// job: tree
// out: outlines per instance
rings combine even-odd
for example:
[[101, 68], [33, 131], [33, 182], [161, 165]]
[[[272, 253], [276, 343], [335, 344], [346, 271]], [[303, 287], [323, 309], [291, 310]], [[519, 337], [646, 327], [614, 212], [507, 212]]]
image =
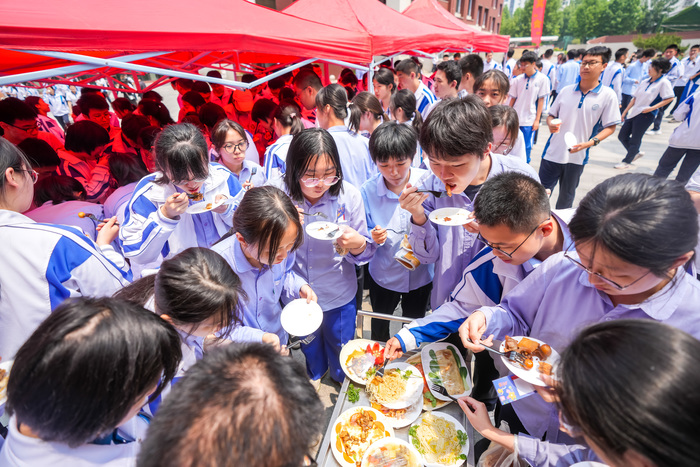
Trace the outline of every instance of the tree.
[[642, 9], [640, 0], [610, 0], [608, 4], [608, 17], [604, 34], [598, 35], [625, 35], [635, 30], [642, 16]]
[[[523, 8], [516, 9], [512, 16], [505, 20], [505, 7], [501, 28], [501, 33], [517, 37], [523, 37], [530, 36], [531, 32], [531, 23], [534, 0], [527, 0]], [[561, 0], [547, 0], [545, 7], [545, 13], [542, 35], [559, 35], [563, 19], [563, 15], [561, 5]]]
[[642, 8], [641, 20], [637, 26], [637, 30], [642, 33], [654, 33], [659, 31], [662, 21], [667, 17], [669, 13], [679, 0], [648, 0]]
[[683, 47], [680, 47], [681, 41], [681, 37], [673, 34], [656, 34], [645, 39], [640, 35], [632, 42], [636, 47], [644, 49], [648, 48], [652, 48], [657, 51], [664, 51], [668, 45], [675, 44], [681, 48], [681, 52], [684, 52]]
[[572, 31], [576, 28], [574, 14], [576, 7], [575, 3], [572, 2], [563, 9], [563, 15], [562, 26], [560, 32], [560, 36], [574, 36]]
[[608, 16], [608, 5], [606, 0], [583, 0], [577, 4], [573, 16], [574, 21], [570, 21], [569, 26], [573, 36], [580, 39], [583, 43], [589, 38], [605, 35], [606, 25], [610, 19]]

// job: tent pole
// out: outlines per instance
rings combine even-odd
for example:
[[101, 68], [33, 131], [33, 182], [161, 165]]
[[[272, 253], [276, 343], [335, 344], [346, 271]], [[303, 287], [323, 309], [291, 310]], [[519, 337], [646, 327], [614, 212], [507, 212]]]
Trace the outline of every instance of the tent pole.
[[257, 80], [252, 82], [247, 85], [247, 89], [251, 89], [272, 79], [302, 67], [303, 66], [318, 60], [315, 58], [311, 58], [297, 63], [289, 66], [277, 71]]
[[367, 72], [370, 69], [367, 67], [362, 65], [358, 65], [353, 63], [336, 60], [327, 59], [322, 59], [318, 61], [320, 61], [324, 63], [336, 64], [337, 65], [358, 70]]

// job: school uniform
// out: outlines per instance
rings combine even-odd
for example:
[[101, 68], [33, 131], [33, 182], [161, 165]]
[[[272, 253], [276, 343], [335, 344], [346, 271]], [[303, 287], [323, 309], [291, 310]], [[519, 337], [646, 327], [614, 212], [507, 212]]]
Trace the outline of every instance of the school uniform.
[[618, 135], [619, 140], [627, 150], [627, 154], [623, 161], [625, 163], [631, 164], [639, 151], [643, 135], [652, 123], [659, 110], [658, 109], [652, 112], [642, 113], [643, 110], [664, 100], [674, 96], [671, 84], [663, 75], [652, 82], [650, 78], [644, 79], [635, 92], [634, 97], [634, 105], [628, 112], [624, 123]]
[[[246, 159], [243, 162], [241, 170], [238, 175], [232, 172], [233, 176], [237, 178], [242, 187], [244, 182], [250, 181], [255, 188], [264, 185], [268, 182], [263, 169], [259, 164]], [[253, 176], [253, 171], [255, 168], [255, 173]]]
[[623, 74], [621, 107], [621, 111], [624, 111], [627, 107], [640, 83], [649, 76], [645, 74], [644, 67], [645, 63], [639, 61], [635, 61], [626, 68]]
[[527, 156], [525, 142], [525, 137], [522, 131], [518, 128], [518, 135], [515, 141], [511, 150], [507, 155], [511, 157], [516, 157], [523, 161], [523, 162], [527, 163]]
[[[307, 372], [312, 380], [320, 379], [330, 367], [330, 376], [338, 382], [343, 382], [344, 374], [339, 362], [340, 349], [345, 343], [354, 338], [355, 331], [357, 279], [355, 265], [361, 266], [371, 258], [371, 252], [366, 249], [358, 255], [348, 254], [342, 257], [335, 251], [334, 242], [312, 238], [305, 231], [304, 242], [296, 252], [294, 271], [307, 282], [318, 296], [318, 302], [324, 313], [324, 319], [320, 329], [315, 332], [316, 338], [309, 344], [301, 346], [306, 358]], [[306, 212], [322, 212], [330, 222], [351, 227], [371, 242], [367, 227], [364, 206], [360, 191], [348, 182], [342, 180], [342, 191], [336, 196], [332, 196], [328, 190], [314, 206], [306, 199], [293, 201]], [[321, 217], [305, 216], [305, 223], [327, 220]]]
[[64, 129], [70, 124], [70, 110], [65, 97], [57, 92], [53, 95], [47, 94], [44, 96], [52, 114], [59, 122]]
[[[684, 75], [683, 64], [675, 56], [670, 60], [671, 64], [671, 68], [663, 77], [669, 81], [673, 90], [673, 95], [677, 99], [681, 98], [683, 91], [684, 85], [676, 88], [676, 83], [680, 77]], [[659, 109], [658, 110], [654, 119], [654, 123], [653, 130], [656, 131], [660, 130], [661, 121], [667, 108], [672, 104], [669, 103]]]
[[[431, 302], [432, 309], [436, 309], [449, 298], [450, 294], [461, 278], [462, 272], [477, 253], [483, 246], [476, 236], [460, 226], [453, 227], [433, 224], [429, 219], [421, 226], [415, 224], [411, 218], [410, 231], [408, 240], [413, 249], [414, 255], [423, 264], [435, 263], [435, 269]], [[490, 153], [491, 166], [487, 179], [506, 171], [514, 171], [526, 174], [539, 181], [535, 170], [517, 158]], [[436, 198], [430, 194], [423, 204], [426, 217], [435, 209], [447, 207], [459, 207], [473, 212], [473, 199], [463, 192], [453, 193], [451, 197]], [[422, 189], [445, 191], [445, 185], [438, 177], [431, 173], [425, 176], [416, 186]], [[478, 190], [478, 187], [469, 187], [468, 190]]]
[[[368, 267], [371, 279], [370, 288], [370, 299], [373, 311], [392, 314], [400, 301], [404, 317], [417, 318], [424, 316], [429, 300], [434, 268], [434, 264], [421, 264], [415, 270], [411, 271], [397, 262], [394, 255], [399, 251], [404, 234], [387, 230], [387, 239], [381, 246], [374, 243], [368, 244], [367, 248], [373, 255]], [[384, 178], [381, 174], [377, 174], [363, 185], [361, 189], [366, 215], [368, 231], [374, 229], [377, 225], [400, 232], [408, 232], [411, 214], [400, 207], [399, 196], [387, 188]], [[372, 339], [386, 341], [389, 335], [389, 322], [382, 320], [372, 320]], [[428, 171], [418, 168], [411, 168], [408, 182], [415, 185]]]
[[588, 141], [598, 133], [598, 124], [604, 127], [620, 124], [621, 117], [616, 95], [612, 89], [600, 83], [594, 88], [583, 95], [579, 84], [563, 88], [551, 108], [549, 115], [562, 120], [560, 131], [550, 135], [543, 151], [539, 172], [540, 179], [545, 187], [551, 190], [559, 183], [560, 191], [556, 206], [558, 210], [572, 207], [579, 181], [588, 157], [588, 150], [569, 153], [564, 137], [566, 133], [572, 132], [580, 143]]
[[0, 263], [4, 265], [0, 272], [0, 356], [8, 361], [45, 318], [68, 297], [83, 296], [110, 296], [116, 291], [130, 282], [131, 276], [104, 257], [101, 251], [112, 248], [108, 246], [100, 248], [81, 232], [70, 227], [36, 223], [24, 215], [9, 210], [0, 210], [0, 243], [7, 246], [0, 251]]
[[557, 72], [557, 88], [556, 86], [557, 96], [567, 86], [576, 84], [580, 76], [580, 64], [574, 60], [569, 60], [560, 66]]
[[[614, 306], [608, 295], [598, 290], [589, 282], [588, 274], [566, 258], [562, 251], [549, 258], [506, 295], [498, 306], [480, 308], [486, 318], [487, 325], [484, 335], [494, 334], [495, 338], [501, 340], [507, 335], [520, 335], [533, 337], [542, 340], [561, 353], [585, 326], [615, 319], [652, 319], [683, 330], [700, 339], [700, 319], [696, 305], [700, 299], [700, 283], [681, 267], [676, 270], [674, 278], [666, 286], [640, 304]], [[511, 404], [525, 428], [532, 437], [541, 438], [547, 432], [546, 441], [571, 440], [559, 430], [559, 422], [556, 406], [544, 402], [540, 397], [530, 397], [516, 401]], [[572, 257], [578, 259], [576, 252], [569, 252]]]
[[[176, 219], [170, 219], [164, 216], [160, 208], [165, 202], [167, 197], [182, 191], [171, 183], [164, 185], [154, 183], [161, 173], [154, 173], [143, 178], [138, 184], [125, 212], [125, 219], [120, 229], [119, 238], [125, 256], [130, 259], [134, 274], [139, 276], [144, 269], [157, 269], [163, 261], [190, 247], [209, 247], [223, 236], [232, 226], [234, 206], [230, 205], [222, 215], [211, 211], [200, 214], [183, 213]], [[241, 190], [241, 185], [233, 174], [226, 168], [216, 163], [210, 163], [208, 175], [200, 191], [204, 194], [205, 202], [212, 202], [219, 193], [233, 199]], [[196, 203], [190, 200], [190, 205]]]
[[550, 92], [549, 81], [543, 73], [536, 71], [533, 75], [528, 76], [524, 73], [513, 79], [509, 93], [509, 97], [515, 100], [513, 107], [518, 115], [520, 128], [523, 133], [527, 158], [527, 162], [530, 163], [530, 155], [533, 139], [533, 125], [537, 117], [538, 100], [546, 98]]
[[264, 167], [265, 177], [269, 180], [275, 178], [282, 179], [286, 171], [286, 161], [287, 155], [293, 136], [291, 135], [283, 135], [277, 139], [274, 143], [267, 148], [264, 158]]
[[[695, 60], [691, 60], [689, 56], [681, 60], [681, 62], [683, 73], [680, 77], [678, 77], [674, 85], [674, 93], [677, 98], [674, 107], [669, 111], [672, 115], [682, 102], [695, 92], [687, 89], [687, 86], [693, 76], [699, 72], [700, 72], [700, 58], [696, 57]], [[676, 88], [680, 88], [680, 94], [678, 93]]]
[[696, 108], [700, 103], [700, 89], [685, 100], [676, 110], [673, 114], [674, 118], [681, 122], [675, 129], [669, 140], [669, 145], [660, 160], [654, 175], [665, 179], [673, 170], [684, 155], [686, 155], [676, 177], [677, 182], [687, 183], [700, 164], [700, 111]]
[[97, 202], [101, 202], [108, 196], [110, 188], [109, 183], [111, 177], [106, 158], [99, 163], [94, 160], [87, 161], [79, 158], [69, 151], [59, 151], [60, 164], [57, 168], [57, 173], [78, 180], [86, 190], [88, 200]]
[[604, 465], [601, 460], [590, 447], [586, 445], [576, 444], [558, 444], [552, 443], [531, 437], [524, 434], [515, 434], [515, 441], [517, 448], [518, 456], [533, 466], [545, 466], [560, 467], [578, 465]]
[[109, 195], [105, 201], [103, 206], [105, 219], [108, 219], [117, 215], [117, 221], [120, 225], [124, 223], [126, 207], [132, 196], [138, 182], [134, 182], [118, 188]]
[[618, 100], [618, 104], [621, 104], [622, 100], [622, 83], [624, 72], [624, 68], [622, 64], [618, 62], [611, 62], [604, 70], [601, 77], [601, 83], [605, 86], [610, 87], [615, 93]]
[[353, 132], [343, 125], [331, 127], [327, 130], [331, 135], [336, 143], [340, 159], [344, 180], [348, 182], [358, 189], [370, 178], [376, 173], [376, 167], [371, 159], [369, 152], [369, 140], [365, 137]]
[[65, 142], [65, 136], [64, 132], [62, 128], [55, 120], [43, 115], [37, 115], [37, 122], [40, 130], [54, 135], [64, 146]]
[[556, 68], [551, 61], [546, 59], [541, 60], [543, 66], [542, 73], [549, 79], [550, 85], [550, 92], [544, 101], [544, 105], [543, 114], [547, 114], [551, 104], [550, 99], [552, 92], [555, 88], [556, 84]]
[[502, 70], [502, 66], [494, 60], [492, 59], [490, 62], [485, 60], [483, 63], [483, 71], [484, 73], [491, 70]]
[[510, 58], [504, 63], [503, 68], [503, 72], [510, 78], [511, 78], [517, 62], [514, 58]]
[[430, 107], [433, 103], [437, 102], [437, 98], [433, 92], [422, 82], [421, 82], [418, 87], [414, 94], [416, 98], [416, 108], [422, 115], [423, 119], [427, 118], [429, 111]]
[[228, 88], [224, 87], [221, 97], [217, 96], [212, 90], [210, 97], [210, 102], [214, 103], [220, 106], [225, 109], [226, 106], [231, 102], [232, 96], [232, 90]]
[[65, 225], [77, 228], [95, 242], [97, 233], [96, 229], [97, 225], [93, 220], [87, 217], [81, 219], [78, 214], [82, 212], [93, 215], [97, 218], [101, 220], [106, 218], [102, 205], [85, 201], [73, 200], [63, 202], [59, 204], [54, 204], [50, 200], [30, 211], [23, 213], [28, 217], [34, 221], [40, 223]]

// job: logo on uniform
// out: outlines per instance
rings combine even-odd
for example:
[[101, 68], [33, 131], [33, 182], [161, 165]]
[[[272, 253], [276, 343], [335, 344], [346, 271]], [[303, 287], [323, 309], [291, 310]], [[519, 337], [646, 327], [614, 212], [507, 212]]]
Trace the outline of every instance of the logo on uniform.
[[592, 110], [595, 111], [599, 109], [600, 105], [599, 104], [595, 104], [592, 106]]

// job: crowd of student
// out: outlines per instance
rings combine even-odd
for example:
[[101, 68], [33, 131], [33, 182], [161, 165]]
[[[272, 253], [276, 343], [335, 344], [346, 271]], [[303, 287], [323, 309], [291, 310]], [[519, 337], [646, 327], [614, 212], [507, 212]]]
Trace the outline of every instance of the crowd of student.
[[[700, 321], [694, 308], [700, 292], [693, 261], [698, 239], [699, 175], [686, 187], [661, 175], [623, 174], [603, 182], [586, 195], [575, 212], [569, 209], [590, 148], [612, 134], [620, 122], [625, 79], [641, 81], [622, 114], [629, 158], [644, 118], [667, 105], [669, 59], [652, 60], [648, 78], [635, 75], [648, 51], [622, 73], [626, 53], [617, 52], [614, 65], [607, 47], [570, 52], [568, 62], [557, 64], [526, 51], [517, 63], [510, 51], [503, 66], [474, 54], [438, 63], [430, 80], [418, 60], [408, 58], [373, 72], [373, 91], [349, 69], [325, 87], [312, 65], [272, 80], [262, 89], [238, 90], [181, 79], [173, 81], [181, 111], [175, 121], [156, 92], [150, 91], [136, 104], [123, 97], [109, 103], [100, 91], [55, 86], [45, 96], [21, 95], [0, 100], [0, 243], [0, 356], [13, 362], [5, 410], [10, 416], [0, 456], [0, 465], [212, 465], [307, 466], [310, 446], [322, 429], [323, 411], [315, 390], [324, 374], [341, 383], [340, 349], [353, 337], [364, 284], [374, 312], [393, 314], [398, 304], [413, 321], [392, 337], [385, 321], [372, 320], [372, 339], [387, 341], [386, 354], [393, 358], [424, 343], [446, 338], [475, 354], [474, 392], [460, 403], [475, 429], [536, 465], [568, 465], [578, 460], [602, 459], [611, 465], [694, 466], [696, 455], [689, 440], [700, 429], [696, 385], [700, 367]], [[484, 404], [494, 406], [492, 380], [507, 373], [481, 350], [506, 334], [536, 336], [564, 354], [558, 380], [538, 395], [496, 408], [496, 419], [509, 421], [513, 435], [493, 429]], [[280, 323], [281, 306], [298, 297], [319, 303], [325, 318], [313, 338], [302, 343], [306, 372], [287, 358], [290, 337]], [[685, 164], [697, 158], [694, 103], [699, 91], [680, 92], [674, 116], [683, 119], [664, 158], [687, 152]], [[474, 218], [463, 226], [435, 225], [427, 216], [443, 207], [465, 208]], [[541, 117], [546, 112], [550, 133], [538, 174], [528, 163]], [[303, 226], [319, 219], [341, 225], [335, 241], [313, 238]], [[561, 184], [557, 210], [550, 210], [548, 191]], [[405, 243], [418, 263], [406, 267]], [[564, 134], [573, 132], [578, 144], [568, 145]], [[656, 352], [663, 343], [674, 351]]]

